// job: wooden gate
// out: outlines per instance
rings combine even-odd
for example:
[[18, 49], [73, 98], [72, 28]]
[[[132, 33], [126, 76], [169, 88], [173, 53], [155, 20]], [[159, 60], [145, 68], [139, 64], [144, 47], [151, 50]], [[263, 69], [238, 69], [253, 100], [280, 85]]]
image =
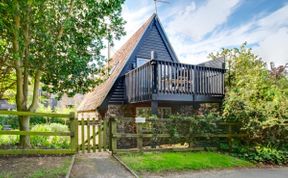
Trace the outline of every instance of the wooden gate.
[[108, 142], [108, 124], [107, 120], [96, 120], [95, 118], [91, 119], [89, 118], [85, 119], [83, 118], [79, 120], [78, 121], [78, 151], [83, 152], [81, 153], [99, 152], [108, 150]]

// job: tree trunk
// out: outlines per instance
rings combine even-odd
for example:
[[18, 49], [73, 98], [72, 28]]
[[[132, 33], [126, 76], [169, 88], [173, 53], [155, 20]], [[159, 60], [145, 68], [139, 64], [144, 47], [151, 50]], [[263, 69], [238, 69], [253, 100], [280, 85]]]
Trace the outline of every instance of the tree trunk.
[[[24, 116], [19, 116], [19, 122], [20, 130], [23, 131], [29, 131], [30, 129], [30, 128], [29, 125], [30, 127], [29, 121], [30, 123], [30, 117]], [[20, 135], [20, 143], [19, 141], [20, 147], [25, 148], [29, 148], [31, 147], [30, 142], [30, 136], [24, 135]]]

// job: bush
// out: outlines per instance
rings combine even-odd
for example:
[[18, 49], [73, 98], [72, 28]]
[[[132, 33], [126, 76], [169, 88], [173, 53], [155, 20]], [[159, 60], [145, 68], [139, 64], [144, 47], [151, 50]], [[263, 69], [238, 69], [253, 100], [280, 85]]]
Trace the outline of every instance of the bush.
[[0, 135], [0, 145], [16, 145], [19, 141], [19, 136], [15, 135]]
[[211, 113], [207, 114], [201, 115], [186, 116], [176, 115], [172, 115], [169, 117], [171, 120], [168, 125], [168, 130], [171, 136], [171, 138], [172, 142], [177, 143], [183, 143], [187, 142], [187, 140], [191, 142], [191, 143], [195, 141], [195, 135], [203, 135], [207, 134], [206, 138], [208, 138], [208, 134], [215, 133], [218, 128], [217, 125], [217, 121], [220, 121], [222, 118], [215, 114]]
[[271, 145], [278, 147], [283, 145], [288, 139], [284, 136], [288, 134], [288, 108], [288, 78], [285, 72], [285, 65], [277, 68], [271, 66], [271, 70], [268, 70], [265, 62], [259, 57], [252, 53], [252, 50], [247, 48], [246, 43], [238, 49], [223, 49], [222, 54], [221, 55], [226, 57], [229, 69], [226, 78], [225, 98], [223, 108], [223, 116], [229, 121], [236, 121], [242, 123], [242, 131], [249, 135], [247, 139], [248, 144]]
[[54, 117], [50, 118], [38, 116], [33, 116], [35, 117], [31, 117], [30, 122], [31, 126], [39, 124], [46, 124], [53, 123], [66, 124], [66, 123], [65, 119], [61, 118], [56, 118]]
[[12, 130], [13, 129], [17, 129], [19, 128], [19, 124], [18, 117], [16, 116], [2, 116], [4, 115], [0, 116], [0, 125], [11, 125]]
[[[31, 145], [33, 145], [35, 147], [48, 147], [50, 145], [49, 141], [49, 137], [45, 136], [31, 136]], [[34, 125], [36, 126], [32, 127], [31, 131], [46, 132], [51, 132], [51, 129], [49, 125], [45, 124], [40, 124], [38, 125]]]
[[[62, 124], [66, 124], [66, 120], [62, 118], [54, 118], [56, 117], [50, 118], [38, 116], [34, 116], [30, 118], [30, 124], [32, 128], [35, 125], [42, 124], [57, 123]], [[0, 116], [0, 125], [11, 125], [11, 128], [14, 129], [19, 129], [19, 121], [18, 116]]]
[[[70, 138], [68, 137], [58, 136], [54, 136], [50, 138], [51, 144], [55, 148], [68, 148], [69, 146], [69, 140]], [[66, 132], [70, 130], [68, 128], [67, 125], [64, 125], [56, 123], [52, 123], [51, 125], [50, 123], [51, 131], [54, 132]]]
[[[0, 145], [16, 145], [16, 142], [17, 144], [19, 140], [19, 136], [15, 135], [0, 135]], [[1, 124], [0, 127], [0, 131], [1, 131], [3, 127]]]
[[[69, 146], [69, 137], [57, 136], [31, 136], [31, 145], [34, 147], [56, 148], [68, 148]], [[57, 123], [54, 123], [50, 124], [42, 124], [36, 125], [31, 129], [32, 131], [47, 132], [65, 132], [69, 131], [68, 127], [65, 125], [64, 125]]]
[[239, 146], [240, 147], [234, 147], [233, 151], [234, 153], [233, 154], [239, 157], [243, 158], [252, 162], [258, 163], [269, 164], [274, 164], [279, 165], [288, 164], [288, 152], [284, 150], [280, 150], [272, 147], [259, 146], [253, 147], [246, 147], [248, 146], [243, 147]]

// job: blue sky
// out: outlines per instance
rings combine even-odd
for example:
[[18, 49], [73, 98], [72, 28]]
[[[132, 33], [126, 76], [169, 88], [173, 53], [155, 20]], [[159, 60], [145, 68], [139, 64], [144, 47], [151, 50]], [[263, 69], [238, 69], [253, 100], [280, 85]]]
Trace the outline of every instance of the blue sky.
[[[288, 63], [288, 0], [166, 0], [170, 4], [162, 3], [158, 3], [158, 15], [166, 33], [180, 61], [186, 63], [195, 64], [207, 61], [207, 57], [209, 53], [218, 51], [224, 47], [228, 48], [241, 46], [240, 45], [247, 40], [249, 47], [252, 47], [253, 51], [267, 62], [273, 61], [278, 65]], [[127, 35], [117, 42], [112, 52], [117, 50], [155, 11], [153, 0], [126, 0], [124, 5], [122, 14], [127, 23], [125, 27]]]

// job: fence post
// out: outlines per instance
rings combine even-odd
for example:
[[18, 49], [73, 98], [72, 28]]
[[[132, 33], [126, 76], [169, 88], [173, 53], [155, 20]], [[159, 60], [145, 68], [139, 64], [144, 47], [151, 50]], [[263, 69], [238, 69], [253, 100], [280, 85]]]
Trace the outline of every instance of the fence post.
[[106, 151], [107, 147], [107, 119], [104, 119], [103, 126], [103, 150]]
[[70, 143], [71, 149], [75, 150], [76, 153], [78, 150], [78, 122], [74, 112], [71, 112], [70, 115], [69, 120], [70, 118], [70, 127], [69, 125], [71, 134], [70, 139]]
[[87, 122], [86, 126], [87, 130], [87, 152], [90, 153], [91, 152], [91, 148], [90, 137], [91, 137], [90, 132], [90, 117], [87, 117], [86, 123]]
[[113, 118], [111, 118], [111, 135], [110, 133], [111, 141], [111, 150], [114, 155], [117, 151], [116, 152], [117, 146], [117, 137], [116, 139], [115, 135], [117, 131], [117, 129], [116, 120]]
[[92, 133], [92, 138], [93, 152], [96, 152], [96, 132], [95, 134], [96, 130], [96, 125], [95, 127], [96, 123], [95, 117], [93, 117], [92, 122], [93, 122], [92, 127], [92, 131], [93, 135]]
[[84, 118], [82, 118], [81, 121], [81, 140], [82, 152], [85, 153], [85, 145], [84, 130]]
[[228, 138], [229, 152], [232, 152], [232, 126], [229, 122], [228, 124], [228, 137], [226, 138]]
[[98, 151], [101, 152], [103, 147], [103, 143], [102, 145], [103, 142], [102, 137], [103, 130], [102, 132], [102, 126], [103, 120], [99, 120], [98, 131]]
[[141, 153], [143, 150], [143, 136], [142, 127], [142, 123], [138, 123], [136, 124], [137, 130], [137, 147]]

